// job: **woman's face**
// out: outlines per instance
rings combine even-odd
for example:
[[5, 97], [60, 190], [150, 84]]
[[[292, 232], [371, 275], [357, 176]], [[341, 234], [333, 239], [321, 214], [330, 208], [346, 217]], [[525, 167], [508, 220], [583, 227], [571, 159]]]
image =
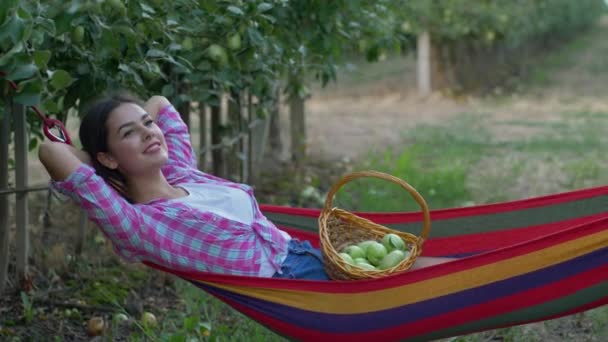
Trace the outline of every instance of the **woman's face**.
[[123, 103], [110, 113], [106, 126], [108, 133], [107, 139], [109, 152], [98, 154], [98, 160], [106, 166], [112, 169], [117, 169], [127, 178], [143, 175], [152, 172], [156, 172], [168, 161], [168, 149], [162, 132], [148, 113], [142, 107], [133, 103]]

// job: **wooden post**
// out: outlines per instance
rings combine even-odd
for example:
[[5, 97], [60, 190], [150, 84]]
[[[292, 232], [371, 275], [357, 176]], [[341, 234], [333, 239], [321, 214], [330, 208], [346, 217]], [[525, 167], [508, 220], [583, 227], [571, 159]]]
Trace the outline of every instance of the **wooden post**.
[[[256, 170], [254, 167], [253, 159], [254, 141], [254, 128], [250, 127], [249, 129], [247, 141], [247, 154], [246, 161], [248, 170], [247, 183], [251, 184], [255, 183], [257, 175]], [[255, 118], [254, 108], [253, 101], [253, 97], [250, 91], [247, 95], [247, 124], [249, 127]]]
[[[0, 194], [0, 294], [3, 292], [8, 279], [9, 244], [9, 203], [8, 198], [9, 194]], [[8, 103], [5, 103], [5, 109], [2, 113], [0, 124], [0, 189], [8, 189], [8, 164], [10, 128], [10, 108]]]
[[[16, 195], [16, 253], [17, 251], [16, 261], [17, 279], [21, 282], [29, 277], [28, 272], [29, 241], [28, 226], [28, 205], [27, 200], [28, 192], [18, 192]], [[27, 131], [27, 123], [25, 109], [23, 105], [17, 104], [13, 104], [13, 117], [15, 121], [15, 178], [16, 188], [23, 189], [27, 187], [28, 183], [28, 165], [27, 160], [29, 141]]]
[[417, 50], [417, 69], [418, 89], [420, 96], [426, 96], [430, 95], [432, 91], [431, 76], [431, 41], [429, 32], [427, 31], [421, 33], [418, 37]]

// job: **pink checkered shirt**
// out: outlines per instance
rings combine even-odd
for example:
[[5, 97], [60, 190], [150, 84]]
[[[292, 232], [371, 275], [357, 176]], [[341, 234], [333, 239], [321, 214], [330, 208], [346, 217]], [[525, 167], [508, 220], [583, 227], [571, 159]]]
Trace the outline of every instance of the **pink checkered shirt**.
[[51, 185], [60, 192], [69, 196], [85, 209], [90, 219], [98, 225], [106, 237], [111, 241], [116, 252], [130, 262], [148, 261], [179, 271], [198, 271], [237, 275], [258, 276], [261, 256], [264, 252], [274, 268], [280, 272], [280, 263], [287, 256], [288, 242], [276, 227], [261, 212], [250, 186], [232, 182], [198, 171], [187, 127], [173, 106], [168, 105], [159, 112], [157, 122], [165, 136], [169, 151], [169, 160], [162, 170], [170, 184], [177, 185], [184, 183], [213, 183], [244, 190], [249, 195], [254, 211], [254, 220], [252, 224], [245, 224], [205, 211], [197, 210], [176, 201], [160, 199], [143, 204], [131, 204], [106, 183], [89, 165], [83, 164], [63, 181], [51, 181]]

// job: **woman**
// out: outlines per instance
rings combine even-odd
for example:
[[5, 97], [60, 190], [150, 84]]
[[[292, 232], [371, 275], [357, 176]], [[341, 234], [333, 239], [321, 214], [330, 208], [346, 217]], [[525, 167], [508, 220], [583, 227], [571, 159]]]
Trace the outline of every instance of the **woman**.
[[[128, 96], [112, 96], [93, 103], [81, 124], [79, 134], [84, 152], [65, 144], [46, 141], [39, 148], [39, 158], [52, 178], [51, 185], [62, 193], [69, 196], [85, 209], [90, 219], [98, 225], [120, 256], [131, 262], [147, 261], [175, 270], [188, 272], [197, 271], [237, 275], [299, 279], [327, 280], [320, 251], [312, 247], [309, 242], [293, 239], [263, 216], [250, 186], [232, 182], [198, 171], [187, 127], [176, 110], [165, 97], [155, 96], [143, 104]], [[447, 261], [442, 258], [419, 258], [414, 267], [422, 267]]]

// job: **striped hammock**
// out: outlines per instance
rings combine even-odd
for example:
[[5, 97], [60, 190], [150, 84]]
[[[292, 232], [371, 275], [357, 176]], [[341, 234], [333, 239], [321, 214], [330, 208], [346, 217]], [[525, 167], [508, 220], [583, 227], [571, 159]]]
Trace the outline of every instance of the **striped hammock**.
[[[172, 273], [189, 281], [277, 333], [292, 339], [318, 341], [346, 341], [394, 340], [425, 341], [555, 318], [591, 309], [608, 303], [608, 186], [604, 186], [510, 202], [431, 211], [432, 225], [431, 235], [423, 247], [423, 255], [460, 257], [456, 261], [411, 271], [375, 280], [342, 281], [316, 281], [256, 278], [203, 273], [191, 274], [180, 273], [154, 265], [150, 266]], [[273, 206], [263, 206], [264, 215], [298, 239], [307, 239], [318, 245], [317, 224], [319, 210]], [[419, 213], [357, 213], [385, 226], [418, 234], [422, 218]]]

